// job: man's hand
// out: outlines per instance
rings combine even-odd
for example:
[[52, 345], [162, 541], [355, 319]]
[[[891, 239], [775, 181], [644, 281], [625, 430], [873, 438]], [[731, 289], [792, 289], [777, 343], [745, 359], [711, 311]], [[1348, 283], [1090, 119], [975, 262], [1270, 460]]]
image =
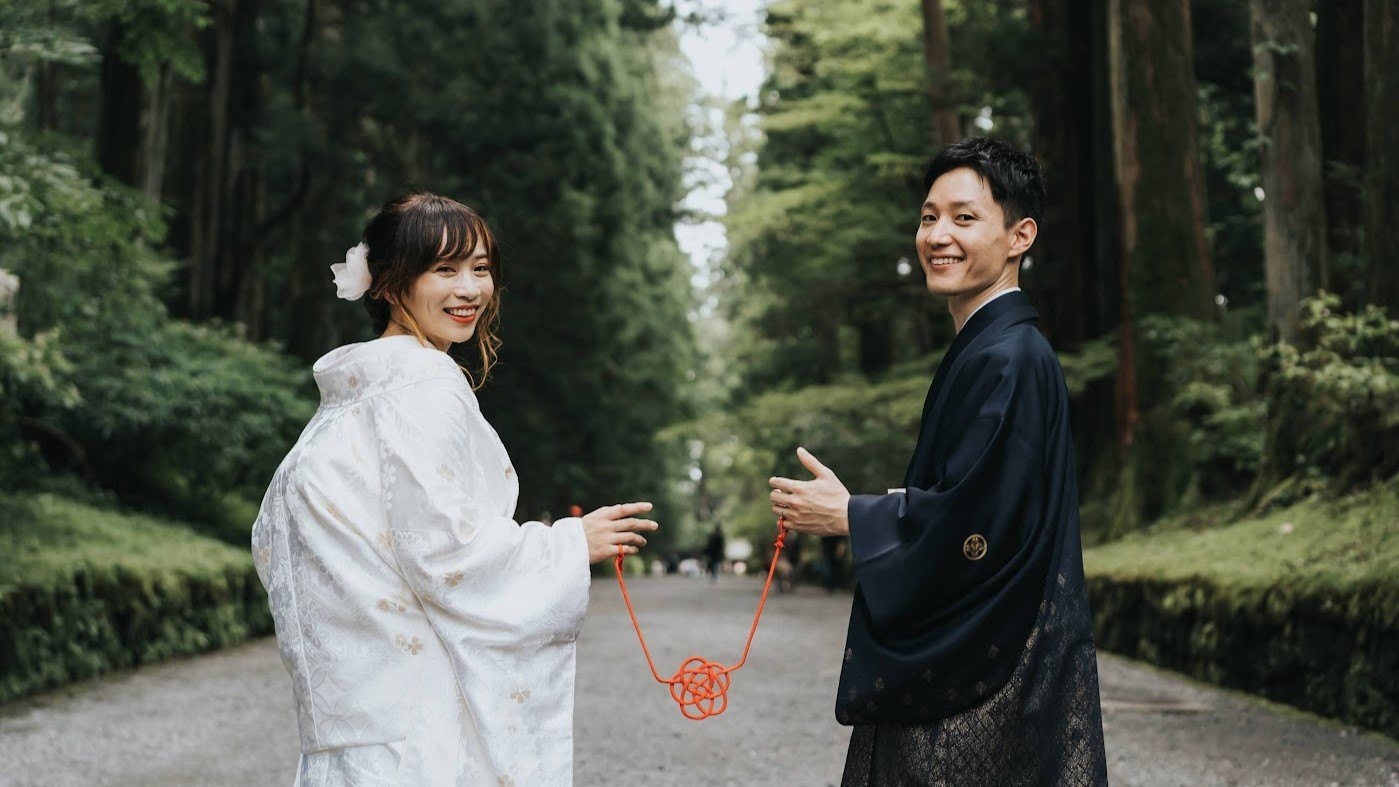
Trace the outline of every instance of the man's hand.
[[589, 553], [589, 563], [597, 563], [617, 556], [619, 545], [626, 555], [636, 554], [646, 543], [646, 539], [639, 533], [654, 531], [659, 525], [651, 520], [631, 518], [636, 515], [651, 510], [652, 504], [648, 502], [634, 502], [600, 508], [582, 517], [582, 522]]
[[844, 485], [833, 472], [802, 447], [797, 449], [799, 461], [815, 476], [812, 481], [800, 481], [778, 477], [769, 478], [773, 514], [785, 519], [787, 527], [794, 531], [821, 536], [832, 535], [848, 535], [849, 529], [847, 510], [850, 494]]

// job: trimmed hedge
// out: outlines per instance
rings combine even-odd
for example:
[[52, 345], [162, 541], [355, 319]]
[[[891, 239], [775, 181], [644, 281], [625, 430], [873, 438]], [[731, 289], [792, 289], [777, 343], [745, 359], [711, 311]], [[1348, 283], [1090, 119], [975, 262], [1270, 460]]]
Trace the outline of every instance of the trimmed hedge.
[[1234, 688], [1399, 737], [1399, 628], [1394, 617], [1399, 605], [1399, 579], [1359, 582], [1345, 589], [1298, 589], [1281, 584], [1272, 586], [1228, 585], [1202, 578], [1188, 580], [1096, 575], [1087, 578], [1098, 646], [1106, 650], [1146, 661], [1224, 686]]
[[1399, 484], [1392, 481], [1338, 500], [1312, 498], [1289, 507], [1241, 518], [1230, 506], [1209, 507], [1157, 524], [1151, 531], [1085, 551], [1085, 566], [1098, 646], [1231, 688], [1235, 688], [1399, 737]]
[[0, 544], [7, 552], [0, 567], [0, 703], [112, 670], [152, 663], [233, 645], [273, 631], [265, 594], [246, 552], [147, 518], [120, 514], [41, 494], [33, 498], [1, 500]]

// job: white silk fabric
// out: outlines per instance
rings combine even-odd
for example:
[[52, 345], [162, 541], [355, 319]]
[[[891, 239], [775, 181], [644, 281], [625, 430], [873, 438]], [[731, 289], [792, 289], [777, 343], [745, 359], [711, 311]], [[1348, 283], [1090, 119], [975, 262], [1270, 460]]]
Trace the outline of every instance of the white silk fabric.
[[513, 520], [519, 485], [506, 450], [480, 411], [474, 394], [451, 357], [406, 335], [339, 347], [313, 366], [322, 404], [272, 479], [253, 530], [251, 550], [273, 614], [279, 648], [292, 682], [301, 746], [297, 785], [444, 785], [477, 786], [571, 785], [576, 638], [586, 612], [589, 575], [585, 537], [579, 519], [561, 519], [552, 526]]

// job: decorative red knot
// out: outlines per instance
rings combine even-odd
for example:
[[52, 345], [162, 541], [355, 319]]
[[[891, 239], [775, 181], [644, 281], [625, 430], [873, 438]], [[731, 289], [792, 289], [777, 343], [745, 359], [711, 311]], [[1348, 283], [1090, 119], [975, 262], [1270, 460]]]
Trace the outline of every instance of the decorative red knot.
[[683, 715], [693, 720], [699, 720], [720, 714], [726, 710], [728, 703], [727, 692], [730, 685], [729, 670], [717, 663], [697, 657], [691, 657], [683, 663], [677, 673], [669, 679], [671, 696], [678, 704]]
[[615, 564], [619, 587], [648, 665], [655, 680], [669, 686], [672, 699], [677, 702], [683, 716], [692, 720], [701, 720], [724, 713], [728, 706], [728, 690], [731, 684], [730, 674], [745, 665], [771, 585], [786, 533], [785, 518], [779, 518], [773, 558], [741, 658], [735, 665], [727, 666], [696, 656], [690, 656], [670, 679], [661, 678], [657, 671], [638, 622], [624, 579], [624, 550], [619, 546]]

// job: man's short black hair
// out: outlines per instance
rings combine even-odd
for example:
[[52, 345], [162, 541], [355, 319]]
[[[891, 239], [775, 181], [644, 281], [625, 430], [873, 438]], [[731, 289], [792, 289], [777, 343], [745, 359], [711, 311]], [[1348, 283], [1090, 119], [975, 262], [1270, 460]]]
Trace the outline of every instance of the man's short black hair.
[[974, 170], [988, 184], [994, 200], [1003, 210], [1007, 227], [1027, 217], [1039, 223], [1047, 202], [1046, 189], [1041, 171], [1034, 157], [1002, 141], [983, 137], [968, 137], [943, 148], [930, 163], [925, 173], [923, 183], [924, 195], [939, 177], [953, 170], [965, 167]]

